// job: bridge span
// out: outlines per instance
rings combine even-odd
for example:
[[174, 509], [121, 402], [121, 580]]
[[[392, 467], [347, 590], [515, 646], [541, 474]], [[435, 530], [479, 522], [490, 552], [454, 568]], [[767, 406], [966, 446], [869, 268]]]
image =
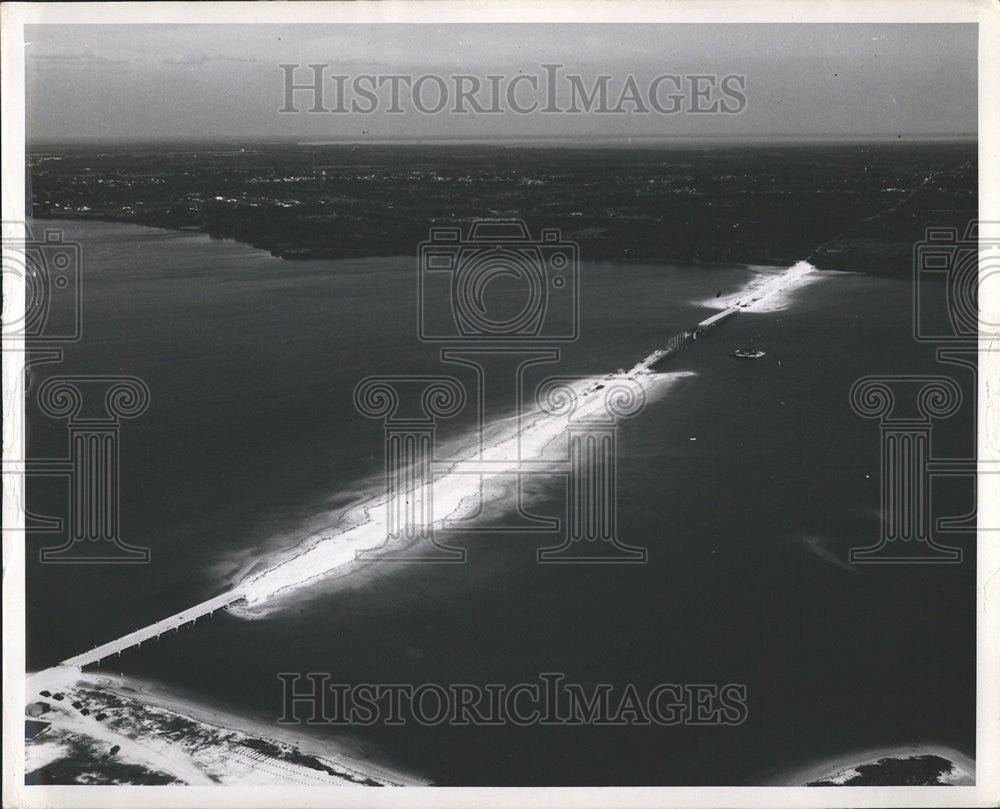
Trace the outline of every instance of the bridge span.
[[[245, 595], [239, 588], [207, 600], [150, 625], [63, 661], [62, 665], [83, 668], [139, 645], [148, 640], [154, 640], [170, 630], [176, 631], [201, 617], [210, 615], [218, 610], [233, 606], [245, 601]], [[753, 297], [748, 301], [741, 300], [699, 322], [693, 329], [680, 332], [669, 338], [663, 346], [655, 350], [634, 366], [629, 373], [650, 373], [658, 361], [688, 347], [695, 340], [710, 333], [743, 310], [793, 285], [795, 281], [815, 269], [807, 262], [799, 262], [793, 267], [753, 291]], [[600, 388], [600, 382], [596, 384], [587, 391]], [[606, 378], [612, 378], [617, 374], [611, 374]]]
[[727, 320], [742, 311], [738, 305], [723, 310], [703, 320], [696, 325], [693, 330], [686, 330], [678, 333], [669, 338], [664, 346], [655, 350], [629, 370], [630, 374], [649, 372], [661, 359], [672, 355], [687, 347], [700, 336], [706, 335]]
[[176, 631], [187, 624], [196, 622], [198, 618], [212, 614], [216, 611], [236, 604], [245, 600], [245, 596], [240, 591], [231, 591], [200, 603], [152, 624], [63, 661], [61, 665], [82, 668], [99, 662], [104, 659], [140, 645], [146, 640], [155, 640], [168, 631]]

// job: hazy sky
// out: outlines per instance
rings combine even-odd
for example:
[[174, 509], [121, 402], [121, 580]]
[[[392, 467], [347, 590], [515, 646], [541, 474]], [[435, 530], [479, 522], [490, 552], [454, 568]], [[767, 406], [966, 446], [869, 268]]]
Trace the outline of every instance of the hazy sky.
[[[739, 136], [962, 135], [976, 132], [976, 27], [972, 25], [777, 25], [527, 25], [36, 25], [26, 27], [28, 135], [37, 140], [280, 136], [304, 140], [400, 137]], [[284, 102], [284, 64], [324, 64], [326, 73], [349, 76], [402, 74], [475, 75], [486, 89], [491, 74], [506, 87], [516, 75], [543, 77], [542, 64], [563, 64], [562, 74], [579, 74], [588, 89], [599, 74], [607, 74], [610, 105], [614, 105], [630, 74], [643, 96], [656, 75], [744, 75], [746, 107], [738, 114], [648, 113], [629, 113], [425, 114], [409, 106], [403, 114], [387, 114], [387, 86], [375, 113], [278, 113]], [[525, 79], [516, 94], [519, 103], [542, 99]], [[427, 107], [436, 104], [437, 84], [424, 86]], [[295, 95], [300, 109], [309, 108], [308, 93]], [[326, 86], [325, 104], [334, 106], [332, 85]], [[304, 67], [295, 77], [304, 83], [312, 74]]]

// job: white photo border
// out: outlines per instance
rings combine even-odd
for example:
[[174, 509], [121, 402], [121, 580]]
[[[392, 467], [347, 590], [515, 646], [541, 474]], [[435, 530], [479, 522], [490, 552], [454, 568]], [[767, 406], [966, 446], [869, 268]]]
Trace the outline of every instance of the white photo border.
[[[651, 807], [818, 807], [850, 804], [857, 807], [968, 806], [997, 805], [1000, 793], [1000, 534], [979, 532], [977, 584], [977, 698], [976, 785], [953, 787], [755, 787], [496, 788], [418, 787], [373, 790], [367, 787], [241, 787], [25, 786], [22, 724], [25, 698], [25, 618], [23, 515], [18, 508], [24, 479], [12, 473], [3, 479], [3, 804], [14, 807], [414, 807]], [[979, 219], [1000, 221], [1000, 3], [974, 0], [839, 0], [819, 3], [808, 0], [690, 0], [581, 2], [453, 0], [390, 1], [380, 2], [3, 3], [0, 75], [2, 99], [2, 216], [4, 223], [25, 221], [24, 25], [102, 23], [110, 25], [144, 24], [391, 23], [435, 24], [523, 22], [544, 23], [908, 23], [966, 22], [979, 24]], [[1000, 358], [981, 343], [982, 371], [979, 375], [979, 458], [986, 463], [1000, 463]], [[23, 356], [6, 350], [3, 354], [3, 448], [8, 457], [24, 457]], [[995, 476], [979, 476], [979, 524], [1000, 525], [1000, 493]], [[12, 279], [3, 277], [3, 293], [12, 311], [23, 311], [24, 289]], [[982, 288], [979, 299], [984, 312], [1000, 313], [1000, 296], [993, 285]], [[5, 225], [4, 240], [24, 236]]]

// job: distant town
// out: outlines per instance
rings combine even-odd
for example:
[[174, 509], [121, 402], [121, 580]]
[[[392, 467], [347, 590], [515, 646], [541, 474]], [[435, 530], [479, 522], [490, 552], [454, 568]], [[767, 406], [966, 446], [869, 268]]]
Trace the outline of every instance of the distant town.
[[31, 210], [36, 217], [97, 219], [197, 231], [246, 243], [288, 259], [413, 254], [431, 225], [467, 223], [477, 218], [522, 218], [535, 227], [556, 227], [580, 245], [583, 260], [788, 264], [807, 258], [821, 269], [854, 269], [863, 259], [865, 271], [898, 275], [910, 273], [910, 246], [901, 233], [920, 241], [922, 222], [962, 228], [975, 214], [977, 202], [975, 144], [878, 143], [756, 147], [732, 149], [725, 146], [615, 149], [526, 148], [464, 145], [303, 145], [259, 142], [252, 144], [81, 146], [35, 146], [29, 151]]

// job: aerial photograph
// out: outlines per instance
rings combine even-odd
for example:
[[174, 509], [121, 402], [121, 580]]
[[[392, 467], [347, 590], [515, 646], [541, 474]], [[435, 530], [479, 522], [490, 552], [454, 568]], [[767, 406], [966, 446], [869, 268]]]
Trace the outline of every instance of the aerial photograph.
[[760, 23], [250, 22], [57, 23], [24, 23], [24, 216], [3, 268], [24, 278], [26, 308], [17, 343], [23, 351], [24, 787], [809, 787], [831, 805], [846, 805], [843, 787], [974, 786], [990, 755], [977, 747], [977, 440], [979, 251], [1000, 238], [980, 220], [978, 25], [959, 22]]

